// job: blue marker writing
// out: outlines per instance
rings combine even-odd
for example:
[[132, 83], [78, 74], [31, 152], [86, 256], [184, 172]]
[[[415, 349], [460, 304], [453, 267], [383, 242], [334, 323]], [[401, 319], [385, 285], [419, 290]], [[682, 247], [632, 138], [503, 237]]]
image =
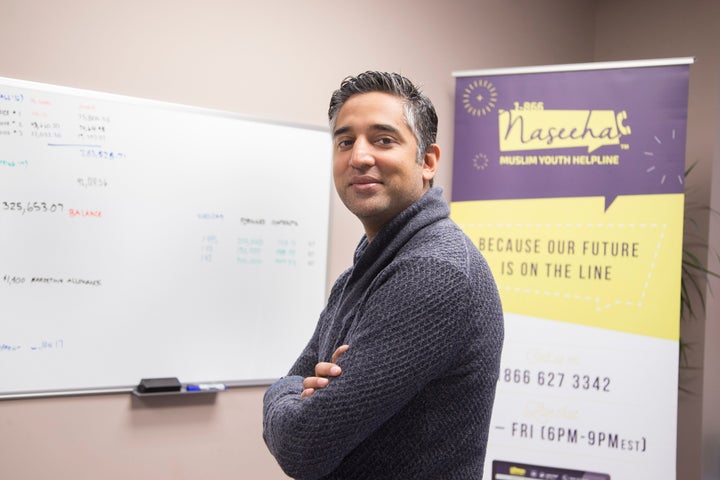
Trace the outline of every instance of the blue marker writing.
[[226, 390], [226, 386], [221, 383], [208, 383], [206, 384], [190, 384], [186, 386], [186, 391], [190, 392], [191, 391], [197, 392], [202, 391], [209, 391], [207, 392], [216, 391], [222, 391]]

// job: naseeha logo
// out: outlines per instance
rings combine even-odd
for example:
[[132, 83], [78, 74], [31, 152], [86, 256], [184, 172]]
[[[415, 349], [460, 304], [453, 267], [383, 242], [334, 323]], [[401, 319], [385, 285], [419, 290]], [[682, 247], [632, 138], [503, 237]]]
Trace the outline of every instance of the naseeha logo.
[[586, 147], [589, 153], [604, 145], [621, 145], [621, 148], [629, 148], [621, 143], [622, 136], [631, 135], [631, 129], [627, 122], [627, 111], [597, 110], [547, 110], [543, 108], [535, 108], [529, 110], [521, 109], [505, 110], [501, 108], [498, 112], [499, 141], [500, 151], [513, 151]]

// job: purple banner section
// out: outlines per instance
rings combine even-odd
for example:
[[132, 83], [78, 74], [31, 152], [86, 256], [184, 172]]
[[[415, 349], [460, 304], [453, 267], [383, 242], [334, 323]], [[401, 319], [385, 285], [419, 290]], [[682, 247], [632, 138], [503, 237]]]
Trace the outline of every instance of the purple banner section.
[[669, 66], [459, 77], [456, 83], [454, 163], [452, 201], [562, 197], [605, 196], [607, 209], [618, 195], [683, 193], [689, 65]]

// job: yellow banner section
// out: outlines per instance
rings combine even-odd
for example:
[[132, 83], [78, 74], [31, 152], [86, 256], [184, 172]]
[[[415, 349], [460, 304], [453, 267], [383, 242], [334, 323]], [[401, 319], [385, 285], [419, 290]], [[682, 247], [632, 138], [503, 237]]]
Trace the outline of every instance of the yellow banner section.
[[560, 198], [453, 202], [450, 214], [484, 254], [495, 276], [506, 311], [531, 316], [673, 340], [679, 339], [680, 277], [682, 240], [683, 194], [618, 196], [606, 212], [604, 197]]

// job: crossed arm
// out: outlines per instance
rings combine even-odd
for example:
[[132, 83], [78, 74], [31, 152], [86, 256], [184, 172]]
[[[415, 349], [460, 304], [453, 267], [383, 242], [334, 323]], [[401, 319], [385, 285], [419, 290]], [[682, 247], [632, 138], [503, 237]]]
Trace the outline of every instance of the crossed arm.
[[[363, 316], [357, 320], [361, 328], [352, 329], [344, 338], [347, 344], [337, 348], [327, 361], [318, 362], [318, 329], [287, 377], [282, 378], [267, 390], [264, 399], [264, 438], [270, 450], [288, 475], [301, 478], [318, 478], [334, 470], [348, 454], [409, 402], [428, 382], [447, 369], [466, 341], [464, 329], [458, 328], [464, 316], [462, 303], [436, 301], [437, 297], [456, 296], [467, 298], [463, 275], [448, 276], [435, 261], [421, 269], [422, 274], [434, 279], [441, 273], [449, 281], [441, 282], [432, 294], [415, 295], [405, 275], [395, 274], [383, 283], [384, 289], [370, 296], [362, 306]], [[405, 266], [412, 275], [418, 273], [417, 261]]]

